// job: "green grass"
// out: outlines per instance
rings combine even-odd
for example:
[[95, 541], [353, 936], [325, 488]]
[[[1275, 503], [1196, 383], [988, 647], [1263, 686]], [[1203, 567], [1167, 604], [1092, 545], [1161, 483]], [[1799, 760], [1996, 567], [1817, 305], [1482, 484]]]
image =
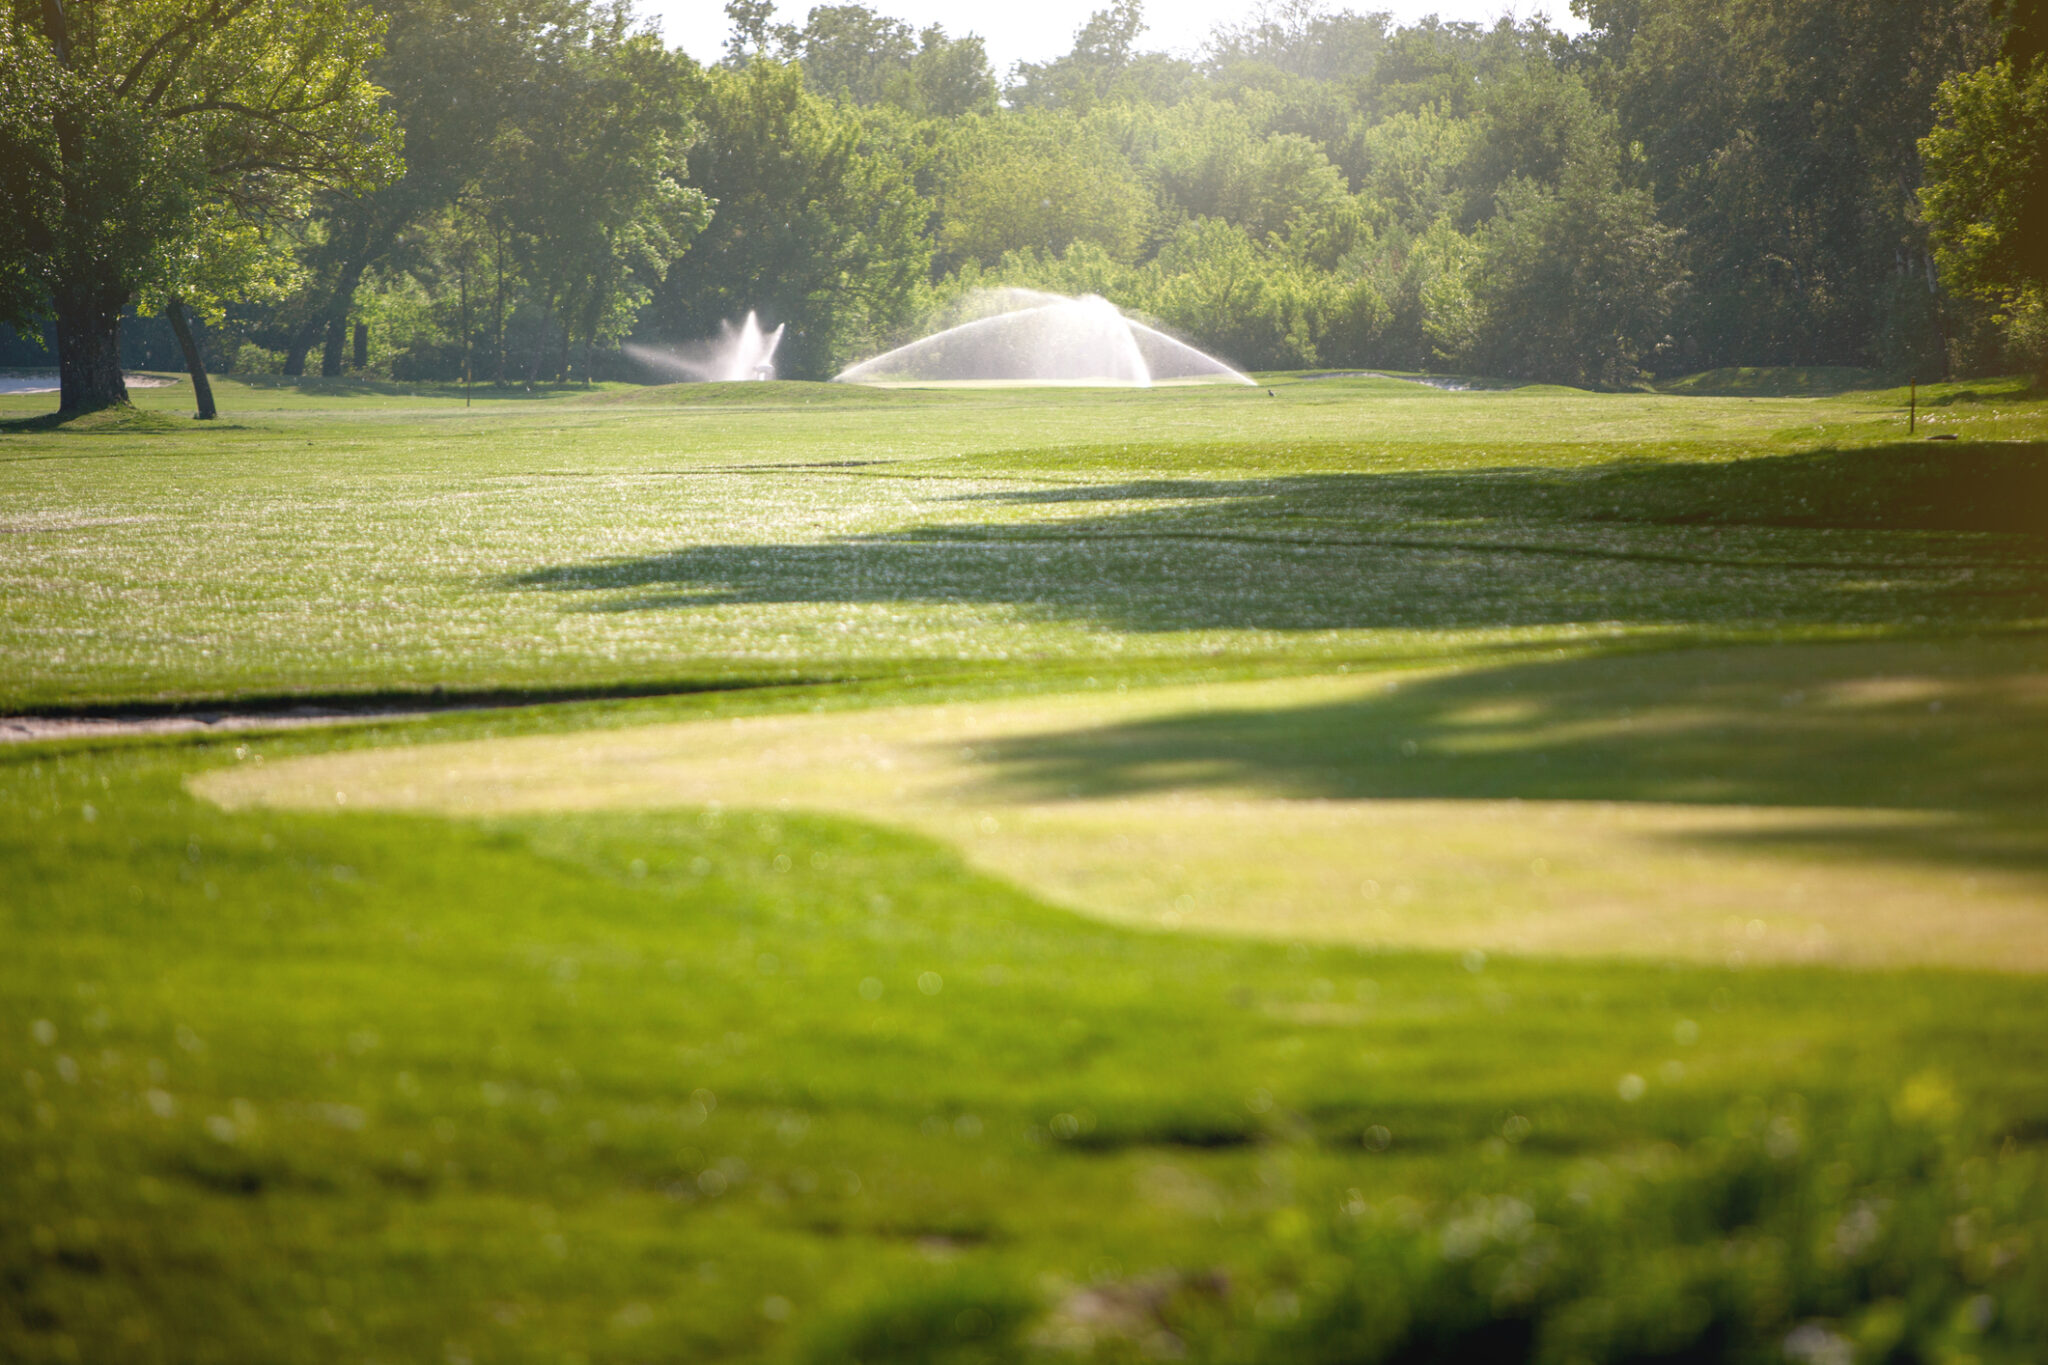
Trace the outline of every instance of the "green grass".
[[[2036, 981], [1932, 974], [1643, 967], [1382, 954], [1145, 935], [1092, 927], [969, 872], [943, 847], [849, 822], [684, 812], [463, 823], [385, 817], [227, 816], [181, 794], [183, 772], [232, 758], [218, 745], [17, 760], [7, 771], [8, 959], [1, 1047], [9, 1064], [0, 1242], [9, 1247], [10, 1356], [55, 1358], [60, 1331], [88, 1358], [411, 1358], [450, 1339], [479, 1359], [741, 1355], [770, 1348], [873, 1292], [963, 1261], [1026, 1290], [1173, 1267], [1263, 1279], [1276, 1218], [1326, 1223], [1353, 1188], [1436, 1207], [1468, 1187], [1529, 1191], [1601, 1162], [1727, 1130], [1745, 1100], [1819, 1124], [1934, 1073], [1991, 1137], [2048, 1131], [2048, 1044]], [[1374, 1126], [1392, 1134], [1384, 1154], [1361, 1142]]]
[[1120, 923], [1374, 946], [1698, 960], [2048, 970], [2048, 842], [2037, 815], [2048, 803], [2038, 756], [2048, 750], [2048, 640], [2027, 634], [1980, 641], [1885, 641], [1643, 652], [1441, 672], [1385, 671], [1174, 687], [1085, 687], [1069, 694], [703, 719], [245, 761], [192, 778], [190, 791], [228, 807], [387, 809], [475, 816], [654, 808], [702, 802], [845, 816], [923, 833], [961, 850], [973, 865], [1052, 902]]
[[1875, 371], [1843, 366], [1814, 366], [1806, 367], [1726, 367], [1680, 378], [1660, 385], [1662, 392], [1701, 397], [1813, 397], [1830, 396], [1882, 387], [1883, 377]]
[[[2038, 461], [2009, 443], [2048, 434], [2048, 406], [1957, 404], [1940, 415], [1957, 447], [1906, 445], [1891, 402], [1442, 393], [1395, 381], [1361, 379], [1224, 391], [916, 393], [750, 385], [557, 396], [465, 410], [457, 400], [222, 388], [223, 424], [177, 431], [20, 431], [0, 437], [0, 707], [16, 709], [277, 696], [755, 683], [935, 673], [1182, 669], [1193, 658], [1281, 669], [1654, 634], [1712, 638], [1775, 630], [1869, 632], [1940, 620], [1997, 626], [2044, 618], [2035, 544], [2000, 537], [2039, 493]], [[1886, 525], [1853, 503], [1869, 463], [1882, 461], [1919, 500]], [[178, 390], [139, 392], [144, 413], [176, 411]], [[1952, 479], [1967, 487], [1971, 510], [1946, 505]]]
[[0, 399], [0, 709], [48, 714], [462, 693], [625, 697], [288, 732], [49, 741], [0, 751], [0, 1357], [22, 1361], [1131, 1359], [1168, 1348], [1213, 1361], [1777, 1359], [1791, 1331], [1864, 1360], [2037, 1360], [2048, 1299], [2048, 1003], [2027, 973], [1425, 951], [1130, 928], [1083, 916], [887, 814], [673, 803], [452, 815], [220, 806], [193, 793], [194, 775], [434, 746], [791, 713], [1023, 698], [1197, 681], [1429, 667], [1391, 701], [1112, 720], [990, 754], [989, 781], [1116, 799], [1255, 783], [1288, 800], [1789, 806], [1924, 821], [1913, 840], [1874, 841], [1861, 826], [1762, 850], [1787, 879], [1907, 863], [1987, 885], [2042, 918], [2039, 644], [2048, 615], [2042, 403], [2007, 390], [1922, 391], [1923, 420], [1956, 442], [1906, 441], [1897, 394], [1738, 398], [1430, 390], [1392, 380], [1275, 381], [1273, 393], [923, 393], [745, 386], [481, 398], [222, 383], [220, 424], [184, 423], [177, 389], [139, 392], [138, 415], [53, 426], [46, 398]]

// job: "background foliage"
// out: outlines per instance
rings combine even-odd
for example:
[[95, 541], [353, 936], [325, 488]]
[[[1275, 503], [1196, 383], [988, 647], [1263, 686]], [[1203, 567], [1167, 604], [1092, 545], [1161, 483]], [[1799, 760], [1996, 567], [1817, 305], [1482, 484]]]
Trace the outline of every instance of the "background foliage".
[[[1142, 5], [1122, 0], [1090, 18], [1064, 56], [995, 73], [977, 36], [912, 26], [860, 4], [821, 5], [786, 23], [769, 0], [732, 0], [735, 38], [709, 67], [639, 31], [626, 0], [377, 0], [386, 35], [370, 70], [405, 137], [405, 174], [383, 188], [322, 191], [280, 252], [241, 244], [242, 274], [269, 280], [208, 335], [217, 366], [449, 379], [463, 372], [503, 382], [637, 376], [615, 343], [686, 344], [751, 310], [788, 327], [781, 372], [811, 378], [920, 332], [965, 290], [998, 282], [1100, 292], [1245, 366], [1426, 368], [1608, 387], [1737, 364], [1855, 366], [1918, 379], [2039, 366], [2048, 352], [2040, 252], [2042, 104], [2036, 5], [1974, 0], [1577, 0], [1591, 32], [1571, 38], [1539, 21], [1410, 25], [1306, 0], [1269, 4], [1186, 58], [1145, 51]], [[31, 303], [36, 285], [17, 269], [0, 287]], [[162, 359], [135, 327], [130, 364]], [[33, 334], [0, 359], [33, 360]]]

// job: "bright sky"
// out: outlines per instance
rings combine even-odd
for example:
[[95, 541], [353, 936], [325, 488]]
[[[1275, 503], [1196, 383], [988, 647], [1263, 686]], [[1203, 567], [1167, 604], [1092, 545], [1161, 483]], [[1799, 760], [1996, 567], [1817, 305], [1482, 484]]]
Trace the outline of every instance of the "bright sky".
[[[920, 27], [937, 22], [954, 35], [980, 33], [999, 76], [1019, 60], [1041, 61], [1070, 51], [1073, 35], [1095, 9], [1106, 8], [1110, 0], [1027, 0], [1023, 3], [988, 3], [984, 0], [865, 0], [869, 8]], [[1411, 23], [1433, 13], [1446, 21], [1492, 22], [1506, 12], [1523, 19], [1544, 15], [1570, 33], [1586, 28], [1570, 12], [1568, 0], [1351, 0], [1336, 0], [1328, 8], [1391, 12], [1399, 23]], [[1218, 24], [1242, 24], [1257, 8], [1244, 0], [1151, 0], [1146, 6], [1148, 28], [1141, 38], [1142, 48], [1192, 54]], [[721, 0], [637, 0], [636, 12], [659, 21], [670, 45], [679, 45], [701, 63], [720, 57], [728, 31]], [[780, 0], [778, 20], [801, 24], [815, 0]]]

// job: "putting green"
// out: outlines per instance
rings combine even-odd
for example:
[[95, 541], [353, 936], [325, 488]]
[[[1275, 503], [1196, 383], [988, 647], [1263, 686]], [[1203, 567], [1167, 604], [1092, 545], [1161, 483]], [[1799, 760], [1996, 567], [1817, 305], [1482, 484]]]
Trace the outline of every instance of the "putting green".
[[2048, 970], [2048, 844], [2039, 815], [2048, 708], [2048, 641], [2015, 637], [1945, 644], [1874, 643], [1702, 650], [1453, 672], [1348, 675], [663, 724], [618, 730], [342, 752], [206, 771], [190, 786], [223, 806], [408, 810], [471, 816], [607, 808], [692, 806], [825, 812], [909, 827], [958, 845], [972, 862], [1066, 906], [1123, 923], [1358, 944], [1531, 953]]

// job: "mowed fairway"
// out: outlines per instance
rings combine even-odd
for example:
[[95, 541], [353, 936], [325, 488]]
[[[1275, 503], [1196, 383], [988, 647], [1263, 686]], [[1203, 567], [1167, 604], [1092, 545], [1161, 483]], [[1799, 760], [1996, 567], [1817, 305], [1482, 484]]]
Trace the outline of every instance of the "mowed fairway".
[[1147, 688], [1133, 693], [783, 715], [333, 754], [206, 772], [193, 789], [222, 805], [413, 810], [476, 816], [712, 805], [883, 820], [946, 840], [978, 866], [1060, 903], [1129, 923], [1382, 946], [2048, 971], [2048, 789], [2048, 641], [2026, 636], [1999, 641], [1695, 650], [1560, 666]]
[[[1924, 420], [1957, 444], [1903, 443], [1897, 396], [1853, 394], [1827, 400], [1685, 398], [1532, 390], [1451, 394], [1392, 380], [1329, 380], [1248, 390], [912, 392], [795, 384], [761, 397], [747, 384], [478, 402], [227, 389], [230, 419], [210, 430], [164, 415], [161, 430], [7, 434], [0, 499], [0, 708], [295, 696], [763, 683], [967, 672], [1028, 678], [1107, 667], [1319, 670], [1352, 659], [1445, 657], [1492, 645], [1993, 627], [2042, 619], [2039, 461], [2019, 441], [2048, 435], [2040, 402], [1951, 401]], [[179, 412], [186, 395], [158, 389], [138, 395], [150, 414]], [[3, 398], [0, 411], [33, 411], [47, 399]]]
[[[220, 428], [195, 430], [176, 390], [141, 393], [142, 415], [81, 430], [0, 425], [0, 711], [49, 725], [119, 717], [136, 728], [0, 746], [0, 1358], [12, 1360], [891, 1361], [1775, 1358], [1803, 1339], [1824, 1359], [2037, 1360], [2048, 1306], [2048, 405], [2006, 384], [1929, 389], [1911, 441], [1892, 393], [1773, 398], [1434, 390], [1389, 379], [1274, 379], [1268, 392], [890, 391], [744, 385], [495, 398], [225, 384]], [[418, 709], [313, 728], [270, 728], [303, 704]], [[151, 734], [154, 719], [224, 714], [218, 733]]]

